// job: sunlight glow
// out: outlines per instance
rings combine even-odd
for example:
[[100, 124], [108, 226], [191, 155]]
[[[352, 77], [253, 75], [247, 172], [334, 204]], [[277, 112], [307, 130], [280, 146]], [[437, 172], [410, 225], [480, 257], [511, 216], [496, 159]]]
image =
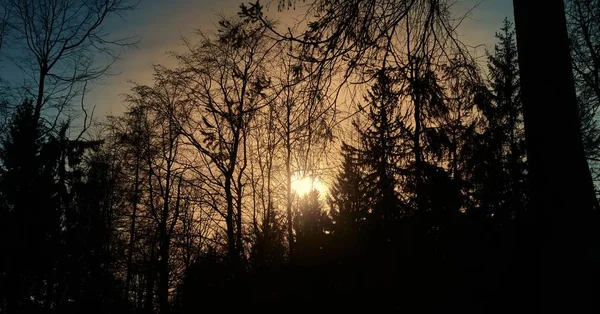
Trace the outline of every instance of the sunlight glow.
[[301, 176], [297, 174], [292, 177], [291, 187], [294, 192], [300, 196], [304, 196], [314, 189], [318, 191], [321, 197], [324, 197], [326, 194], [328, 189], [326, 185], [321, 181], [317, 178], [315, 178], [308, 176]]

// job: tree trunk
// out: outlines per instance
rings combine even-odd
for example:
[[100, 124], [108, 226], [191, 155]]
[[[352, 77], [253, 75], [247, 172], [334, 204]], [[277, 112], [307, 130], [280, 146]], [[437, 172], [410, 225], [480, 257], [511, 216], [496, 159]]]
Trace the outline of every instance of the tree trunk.
[[[294, 241], [293, 228], [292, 205], [292, 193], [291, 182], [292, 178], [291, 167], [291, 151], [289, 130], [288, 131], [287, 138], [286, 173], [286, 205], [287, 227], [287, 233], [289, 249], [289, 261], [293, 260], [294, 252]], [[289, 119], [289, 113], [288, 115], [288, 121]]]
[[[167, 228], [171, 199], [170, 194], [172, 175], [170, 164], [166, 169], [165, 188], [163, 199], [163, 208], [161, 214], [159, 225], [159, 262], [158, 267], [159, 273], [158, 290], [159, 312], [161, 314], [167, 314], [169, 311], [168, 295], [169, 281], [169, 251], [170, 237]], [[172, 160], [170, 155], [168, 160]]]
[[139, 178], [140, 156], [140, 149], [138, 144], [136, 150], [136, 164], [134, 184], [134, 194], [133, 199], [132, 210], [129, 239], [127, 261], [127, 268], [125, 288], [125, 294], [127, 299], [129, 299], [130, 286], [133, 274], [132, 269], [132, 263], [133, 251], [135, 240], [136, 217], [139, 194], [139, 184], [140, 186]]
[[[420, 137], [421, 135], [421, 94], [420, 96], [421, 91], [420, 88], [416, 88], [413, 96], [414, 98], [414, 120], [415, 125], [414, 136], [414, 147], [413, 147], [415, 158], [415, 167], [414, 171], [415, 175], [416, 202], [417, 204], [417, 213], [420, 214], [424, 211], [423, 200], [423, 187], [422, 189], [423, 181], [422, 183], [423, 178]], [[417, 73], [413, 79], [417, 79], [417, 85], [420, 86], [420, 78]]]
[[597, 294], [592, 288], [597, 276], [597, 243], [596, 233], [592, 228], [595, 217], [595, 199], [593, 186], [582, 143], [568, 43], [563, 0], [547, 0], [542, 4], [536, 1], [514, 0], [515, 17], [528, 156], [532, 206], [528, 214], [529, 220], [522, 230], [521, 251], [522, 275], [530, 278], [522, 278], [531, 287], [524, 287], [523, 296], [532, 301], [532, 289], [539, 292], [539, 304], [532, 304], [544, 312], [556, 311], [577, 313], [590, 312]]
[[144, 306], [144, 312], [148, 314], [154, 314], [154, 294], [155, 272], [155, 261], [154, 246], [150, 250], [150, 254], [146, 271], [146, 280]]
[[[243, 258], [244, 256], [243, 240], [242, 225], [242, 215], [243, 193], [243, 184], [242, 179], [247, 166], [247, 139], [246, 134], [242, 134], [242, 147], [243, 151], [242, 164], [237, 175], [236, 182], [236, 194], [237, 199], [236, 208], [236, 253], [238, 258]], [[240, 267], [242, 264], [238, 263], [237, 267]]]
[[41, 116], [41, 112], [44, 102], [45, 80], [45, 79], [47, 72], [47, 67], [45, 64], [41, 64], [40, 67], [39, 77], [38, 82], [38, 93], [34, 110], [34, 121], [39, 121]]
[[232, 181], [232, 174], [227, 173], [225, 180], [225, 190], [227, 206], [227, 211], [225, 219], [226, 220], [228, 252], [228, 256], [230, 260], [230, 266], [233, 270], [237, 270], [237, 259], [236, 246], [234, 232], [234, 225], [233, 216], [234, 210], [231, 179]]
[[169, 313], [169, 304], [168, 300], [169, 280], [169, 237], [167, 233], [166, 219], [161, 222], [160, 229], [160, 249], [159, 272], [159, 281], [158, 294], [159, 308], [160, 314], [165, 314]]

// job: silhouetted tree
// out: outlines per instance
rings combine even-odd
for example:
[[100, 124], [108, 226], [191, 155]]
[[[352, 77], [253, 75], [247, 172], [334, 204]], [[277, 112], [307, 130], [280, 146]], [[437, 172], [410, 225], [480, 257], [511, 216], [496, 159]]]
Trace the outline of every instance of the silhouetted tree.
[[352, 147], [342, 143], [341, 151], [343, 159], [341, 169], [336, 178], [329, 189], [329, 199], [330, 211], [333, 224], [332, 229], [332, 236], [347, 245], [351, 246], [350, 250], [354, 249], [359, 238], [365, 230], [366, 221], [369, 215], [370, 201], [371, 195], [368, 190], [368, 182], [366, 182], [365, 166], [359, 163], [356, 150]]
[[181, 164], [181, 149], [183, 137], [179, 131], [179, 125], [175, 122], [176, 116], [176, 110], [183, 100], [184, 86], [177, 80], [173, 80], [157, 71], [155, 75], [155, 84], [151, 86], [136, 86], [127, 100], [138, 110], [145, 110], [146, 137], [142, 143], [135, 143], [145, 145], [145, 167], [148, 172], [147, 178], [147, 204], [158, 238], [158, 261], [156, 270], [159, 276], [157, 293], [160, 313], [168, 313], [170, 309], [169, 298], [169, 290], [171, 286], [172, 263], [170, 261], [172, 250], [171, 244], [183, 202], [184, 176], [186, 166]]
[[2, 170], [0, 187], [3, 200], [2, 213], [6, 240], [11, 237], [13, 241], [6, 241], [5, 253], [4, 286], [5, 312], [10, 313], [50, 309], [54, 298], [46, 293], [53, 293], [56, 277], [57, 253], [61, 251], [60, 245], [60, 224], [62, 213], [58, 196], [59, 188], [55, 180], [57, 164], [60, 152], [53, 149], [43, 131], [39, 119], [35, 117], [35, 108], [31, 101], [26, 101], [17, 109], [8, 132], [3, 139], [1, 157]]
[[318, 265], [323, 262], [323, 257], [328, 248], [326, 238], [331, 227], [329, 218], [325, 211], [323, 210], [319, 192], [313, 189], [305, 195], [299, 198], [295, 220], [295, 234], [297, 239], [299, 263], [302, 265]]
[[65, 222], [65, 237], [67, 258], [61, 262], [61, 267], [68, 277], [68, 290], [64, 291], [66, 300], [59, 312], [79, 312], [100, 313], [127, 310], [126, 304], [122, 294], [123, 283], [117, 270], [121, 252], [124, 245], [118, 229], [119, 223], [119, 206], [124, 201], [119, 192], [120, 177], [110, 152], [102, 149], [100, 143], [94, 141], [75, 143], [71, 142], [72, 150], [69, 163], [70, 173], [68, 180], [71, 189], [70, 204], [66, 207]]
[[[130, 9], [125, 1], [10, 1], [0, 6], [0, 35], [5, 44], [30, 39], [27, 50], [34, 54], [34, 97], [17, 108], [0, 141], [0, 303], [0, 312], [77, 313], [81, 312], [194, 313], [214, 307], [239, 312], [280, 308], [288, 310], [430, 312], [448, 310], [500, 312], [534, 304], [531, 292], [540, 284], [535, 276], [541, 269], [542, 309], [550, 308], [549, 296], [565, 309], [580, 308], [593, 302], [598, 257], [597, 206], [585, 158], [593, 160], [596, 147], [594, 51], [597, 0], [568, 0], [573, 64], [569, 64], [565, 20], [558, 0], [548, 1], [549, 16], [539, 14], [539, 5], [516, 1], [518, 44], [507, 19], [497, 35], [498, 43], [488, 55], [487, 78], [456, 37], [451, 1], [421, 0], [310, 1], [305, 29], [280, 31], [276, 23], [266, 18], [259, 2], [241, 6], [239, 18], [221, 18], [215, 34], [200, 33], [198, 42], [184, 40], [187, 51], [175, 54], [177, 68], [154, 66], [152, 85], [133, 85], [124, 116], [109, 118], [93, 136], [90, 132], [71, 137], [69, 123], [61, 122], [62, 113], [45, 111], [66, 106], [85, 91], [87, 82], [104, 74], [106, 67], [95, 68], [94, 57], [126, 42], [108, 42], [99, 29], [107, 16]], [[313, 189], [305, 194], [292, 190], [292, 179], [326, 177], [328, 170], [335, 174], [326, 197]], [[340, 164], [327, 154], [339, 139]], [[279, 0], [282, 9], [296, 1]], [[568, 78], [573, 66], [577, 85]], [[84, 125], [90, 124], [84, 109]]]
[[9, 17], [12, 12], [12, 6], [8, 3], [3, 3], [0, 7], [0, 51], [2, 51], [2, 48], [6, 37], [8, 32], [8, 27]]
[[[283, 155], [285, 170], [285, 177], [287, 234], [290, 260], [294, 259], [293, 209], [294, 193], [292, 189], [292, 182], [295, 177], [313, 177], [319, 174], [316, 170], [322, 160], [328, 144], [332, 137], [332, 125], [335, 120], [335, 110], [324, 98], [322, 92], [313, 90], [317, 87], [304, 78], [314, 70], [311, 64], [299, 62], [288, 53], [280, 58], [282, 70], [276, 76], [275, 80], [278, 90], [274, 91], [279, 95], [272, 107], [273, 112], [282, 114], [274, 114], [274, 123], [277, 141], [283, 150]], [[297, 50], [299, 46], [292, 43], [284, 43], [292, 51]], [[314, 102], [314, 97], [322, 100]]]
[[[108, 181], [99, 181], [96, 171], [100, 171], [99, 164], [84, 162], [84, 156], [89, 149], [98, 146], [99, 142], [67, 139], [68, 124], [64, 124], [56, 133], [44, 131], [39, 120], [35, 119], [33, 102], [25, 102], [16, 112], [9, 134], [2, 141], [2, 168], [0, 189], [4, 201], [3, 220], [10, 235], [15, 238], [6, 249], [10, 256], [5, 264], [6, 285], [5, 309], [7, 313], [26, 311], [66, 312], [86, 309], [93, 310], [109, 309], [119, 299], [118, 284], [110, 270], [114, 263], [114, 251], [108, 249], [115, 239], [113, 207], [110, 198], [116, 195], [110, 189], [113, 185]], [[87, 187], [94, 187], [93, 197]], [[109, 180], [109, 175], [102, 178]]]
[[393, 86], [394, 82], [384, 68], [376, 74], [377, 80], [365, 98], [365, 106], [367, 111], [365, 125], [360, 125], [355, 122], [354, 126], [359, 136], [359, 145], [355, 150], [357, 160], [364, 170], [364, 179], [368, 184], [367, 198], [371, 203], [368, 208], [371, 212], [368, 219], [369, 229], [387, 241], [393, 225], [402, 215], [402, 205], [397, 194], [399, 186], [398, 175], [403, 171], [399, 167], [401, 158], [405, 157], [404, 150], [400, 143], [403, 134], [404, 122], [399, 110], [398, 93]]
[[278, 232], [281, 223], [274, 204], [277, 194], [278, 186], [275, 177], [278, 172], [277, 156], [279, 152], [279, 143], [275, 129], [275, 118], [276, 114], [274, 106], [268, 106], [266, 112], [258, 112], [254, 121], [253, 131], [250, 136], [252, 140], [249, 144], [249, 175], [251, 183], [252, 211], [252, 226], [254, 241], [251, 255], [252, 263], [261, 268], [263, 264], [271, 264], [283, 261], [283, 255], [276, 255], [285, 253], [281, 250], [281, 245]]
[[600, 2], [596, 0], [570, 0], [565, 2], [567, 18], [567, 25], [570, 43], [571, 55], [579, 110], [584, 147], [586, 151], [586, 156], [591, 166], [595, 181], [598, 175], [597, 162], [600, 157], [600, 126], [598, 125], [596, 112], [600, 104]]
[[[16, 58], [19, 62], [18, 66], [32, 77], [33, 81], [27, 86], [27, 96], [34, 98], [34, 116], [39, 119], [46, 116], [41, 111], [52, 108], [59, 113], [76, 97], [85, 94], [88, 82], [94, 81], [105, 74], [118, 55], [116, 49], [134, 44], [133, 38], [112, 38], [102, 27], [107, 18], [124, 13], [133, 9], [136, 5], [126, 0], [92, 1], [83, 2], [70, 0], [48, 1], [25, 0], [25, 1], [7, 0], [11, 13], [8, 18], [11, 36], [9, 40], [20, 53]], [[110, 62], [102, 65], [98, 62], [98, 56], [106, 56]]]
[[176, 56], [180, 63], [177, 74], [188, 90], [188, 101], [178, 109], [181, 114], [178, 118], [179, 129], [199, 154], [207, 169], [199, 174], [207, 185], [207, 205], [224, 218], [228, 250], [231, 266], [235, 273], [241, 269], [241, 261], [244, 253], [243, 224], [244, 192], [247, 182], [246, 172], [248, 165], [248, 141], [252, 123], [258, 111], [273, 100], [265, 91], [271, 82], [265, 75], [270, 50], [273, 46], [264, 35], [265, 27], [257, 23], [251, 23], [237, 19], [222, 19], [219, 24], [218, 32], [214, 37], [199, 32], [200, 39], [197, 44], [187, 43], [188, 52]]
[[[531, 189], [532, 218], [530, 242], [521, 241], [525, 255], [520, 259], [529, 262], [523, 272], [523, 276], [534, 270], [540, 277], [527, 282], [539, 286], [540, 306], [542, 310], [568, 309], [574, 311], [589, 309], [594, 303], [593, 283], [597, 275], [597, 257], [598, 237], [593, 224], [598, 220], [595, 211], [598, 207], [582, 141], [578, 109], [572, 70], [563, 0], [546, 1], [543, 15], [539, 10], [539, 5], [533, 2], [514, 0], [515, 18], [527, 151]], [[529, 252], [535, 248], [539, 248], [539, 256]]]
[[127, 246], [122, 266], [125, 278], [124, 297], [130, 301], [133, 308], [138, 310], [142, 308], [143, 299], [148, 297], [144, 289], [150, 277], [146, 276], [147, 271], [146, 267], [155, 264], [147, 260], [153, 255], [155, 245], [154, 228], [150, 216], [147, 199], [148, 195], [148, 159], [152, 157], [154, 152], [148, 149], [147, 144], [153, 133], [149, 120], [150, 114], [147, 106], [141, 105], [130, 105], [127, 111], [120, 117], [109, 117], [105, 126], [106, 130], [102, 135], [105, 141], [104, 148], [112, 157], [114, 161], [111, 166], [121, 181], [118, 190], [126, 202], [121, 204], [119, 224], [127, 225]]
[[501, 222], [506, 222], [525, 210], [527, 203], [525, 192], [525, 144], [520, 93], [517, 50], [512, 23], [505, 19], [500, 33], [495, 34], [499, 42], [495, 45], [494, 52], [488, 56], [488, 66], [490, 93], [487, 98], [484, 93], [480, 95], [478, 107], [484, 116], [486, 124], [477, 148], [480, 152], [473, 156], [476, 164], [474, 181], [481, 186], [477, 197], [481, 203], [477, 205], [488, 215]]
[[266, 212], [267, 216], [264, 217], [260, 230], [256, 233], [250, 254], [250, 258], [257, 271], [268, 271], [284, 263], [286, 253], [285, 242], [285, 227], [283, 216], [271, 202], [269, 206], [272, 207]]

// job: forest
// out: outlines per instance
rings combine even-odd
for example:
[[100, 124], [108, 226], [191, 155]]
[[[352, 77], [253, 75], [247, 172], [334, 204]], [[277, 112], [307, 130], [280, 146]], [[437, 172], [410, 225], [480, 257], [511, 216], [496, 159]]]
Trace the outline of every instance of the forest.
[[[151, 84], [134, 83], [121, 101], [125, 113], [98, 118], [84, 96], [109, 73], [121, 52], [137, 44], [135, 37], [116, 37], [104, 28], [107, 19], [144, 7], [144, 1], [116, 0], [1, 0], [0, 11], [0, 313], [133, 313], [270, 312], [465, 313], [554, 312], [593, 313], [599, 310], [600, 244], [598, 189], [600, 181], [600, 0], [513, 1], [515, 15], [506, 17], [485, 57], [474, 57], [456, 29], [466, 16], [456, 12], [453, 0], [281, 0], [245, 2], [219, 19], [214, 31], [202, 29], [180, 40], [182, 49], [169, 53], [173, 64], [153, 64]], [[5, 80], [3, 68], [12, 61], [29, 78], [16, 89]], [[295, 27], [282, 27], [277, 16], [294, 13], [300, 5], [307, 10]]]

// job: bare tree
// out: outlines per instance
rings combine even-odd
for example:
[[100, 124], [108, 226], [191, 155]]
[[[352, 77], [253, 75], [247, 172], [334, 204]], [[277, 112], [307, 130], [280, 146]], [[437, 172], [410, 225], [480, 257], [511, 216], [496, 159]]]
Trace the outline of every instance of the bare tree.
[[147, 112], [143, 106], [130, 106], [125, 114], [119, 117], [109, 116], [104, 124], [104, 132], [105, 146], [115, 154], [115, 162], [120, 170], [124, 182], [121, 192], [127, 201], [127, 208], [123, 209], [123, 225], [128, 226], [126, 257], [124, 262], [125, 286], [124, 292], [126, 298], [135, 300], [140, 298], [140, 294], [136, 294], [135, 284], [136, 270], [142, 251], [139, 247], [144, 240], [143, 231], [145, 227], [145, 219], [146, 213], [145, 206], [146, 177], [145, 164], [146, 146], [142, 145], [148, 137], [147, 122]]
[[[280, 157], [285, 168], [285, 203], [287, 222], [287, 233], [290, 258], [293, 258], [294, 248], [293, 214], [292, 209], [294, 198], [294, 194], [292, 190], [292, 179], [299, 176], [315, 177], [319, 175], [318, 171], [321, 153], [326, 152], [328, 142], [334, 137], [331, 129], [335, 122], [335, 108], [319, 94], [315, 94], [314, 85], [303, 79], [311, 70], [311, 64], [297, 61], [289, 52], [279, 58], [280, 73], [275, 78], [275, 85], [280, 87], [279, 97], [273, 105], [275, 112], [279, 113], [273, 116], [277, 147], [281, 147], [282, 151]], [[320, 95], [321, 101], [314, 101], [310, 98], [315, 95]], [[293, 51], [297, 45], [288, 42], [289, 50]]]
[[[306, 22], [307, 26], [302, 33], [294, 33], [291, 29], [284, 33], [273, 27], [269, 28], [277, 39], [297, 43], [303, 48], [293, 55], [300, 61], [313, 65], [307, 77], [314, 86], [311, 101], [320, 101], [325, 97], [331, 97], [333, 106], [343, 103], [339, 99], [344, 95], [357, 93], [354, 89], [363, 87], [375, 78], [378, 69], [383, 69], [399, 77], [396, 88], [402, 93], [397, 104], [413, 114], [408, 130], [412, 137], [413, 165], [417, 208], [423, 207], [421, 197], [423, 175], [423, 143], [426, 129], [441, 112], [443, 90], [436, 73], [442, 71], [442, 67], [451, 67], [455, 64], [473, 64], [464, 44], [457, 39], [456, 29], [464, 19], [450, 19], [453, 1], [409, 0], [330, 1], [310, 1]], [[263, 14], [263, 7], [258, 3], [242, 7], [241, 13], [251, 19], [255, 19], [269, 25]], [[279, 1], [280, 9], [292, 5], [296, 1]], [[474, 75], [475, 70], [463, 74]]]
[[599, 173], [598, 164], [600, 160], [600, 125], [598, 125], [597, 112], [600, 105], [600, 0], [570, 0], [565, 2], [567, 18], [567, 24], [574, 77], [578, 100], [584, 148], [594, 176], [594, 180], [598, 180]]
[[248, 178], [251, 183], [251, 205], [252, 211], [251, 216], [253, 235], [251, 257], [254, 266], [263, 267], [275, 262], [282, 262], [284, 253], [281, 229], [283, 225], [280, 221], [281, 216], [277, 210], [278, 204], [283, 186], [280, 155], [281, 151], [281, 142], [276, 130], [276, 118], [279, 114], [274, 103], [257, 113], [252, 126], [252, 132], [249, 137], [249, 159]]
[[12, 12], [12, 7], [9, 2], [0, 4], [0, 52], [2, 52], [2, 50], [3, 44], [7, 34], [9, 18]]
[[[0, 3], [0, 69], [3, 65], [2, 62], [3, 45], [8, 34], [8, 26], [9, 18], [12, 12], [12, 8], [9, 3], [4, 3]], [[4, 99], [7, 93], [7, 90], [4, 85], [5, 82], [0, 74], [0, 131], [4, 133], [9, 117], [10, 117], [9, 110], [10, 105], [6, 99]]]
[[137, 3], [126, 0], [40, 0], [8, 0], [8, 6], [12, 10], [8, 20], [13, 59], [29, 77], [30, 81], [25, 88], [26, 96], [35, 100], [35, 117], [40, 118], [45, 109], [55, 109], [54, 115], [60, 116], [66, 107], [77, 97], [85, 94], [88, 82], [93, 81], [108, 73], [109, 68], [119, 56], [118, 49], [135, 44], [135, 38], [113, 38], [102, 27], [103, 23], [112, 16], [121, 17], [128, 11], [133, 9]]
[[200, 159], [204, 161], [206, 168], [202, 175], [211, 187], [205, 194], [214, 199], [211, 206], [224, 218], [228, 253], [232, 267], [236, 272], [240, 266], [240, 258], [243, 251], [243, 199], [246, 182], [245, 172], [248, 165], [248, 142], [251, 123], [260, 109], [266, 107], [272, 98], [265, 92], [271, 81], [265, 76], [270, 51], [273, 46], [264, 35], [266, 28], [257, 23], [248, 23], [244, 21], [222, 19], [216, 36], [210, 36], [199, 32], [200, 41], [195, 45], [187, 41], [188, 53], [176, 55], [180, 63], [180, 68], [176, 71], [187, 88], [189, 98], [187, 103], [180, 108], [178, 123], [183, 134], [200, 155]]
[[180, 161], [182, 138], [175, 120], [175, 112], [184, 100], [185, 88], [180, 82], [167, 76], [160, 68], [155, 68], [155, 81], [153, 86], [136, 86], [133, 90], [133, 94], [127, 98], [129, 103], [139, 106], [142, 110], [146, 110], [147, 138], [145, 142], [148, 189], [148, 206], [158, 234], [158, 295], [160, 313], [169, 313], [170, 266], [171, 244], [184, 200], [184, 174], [186, 170]]

